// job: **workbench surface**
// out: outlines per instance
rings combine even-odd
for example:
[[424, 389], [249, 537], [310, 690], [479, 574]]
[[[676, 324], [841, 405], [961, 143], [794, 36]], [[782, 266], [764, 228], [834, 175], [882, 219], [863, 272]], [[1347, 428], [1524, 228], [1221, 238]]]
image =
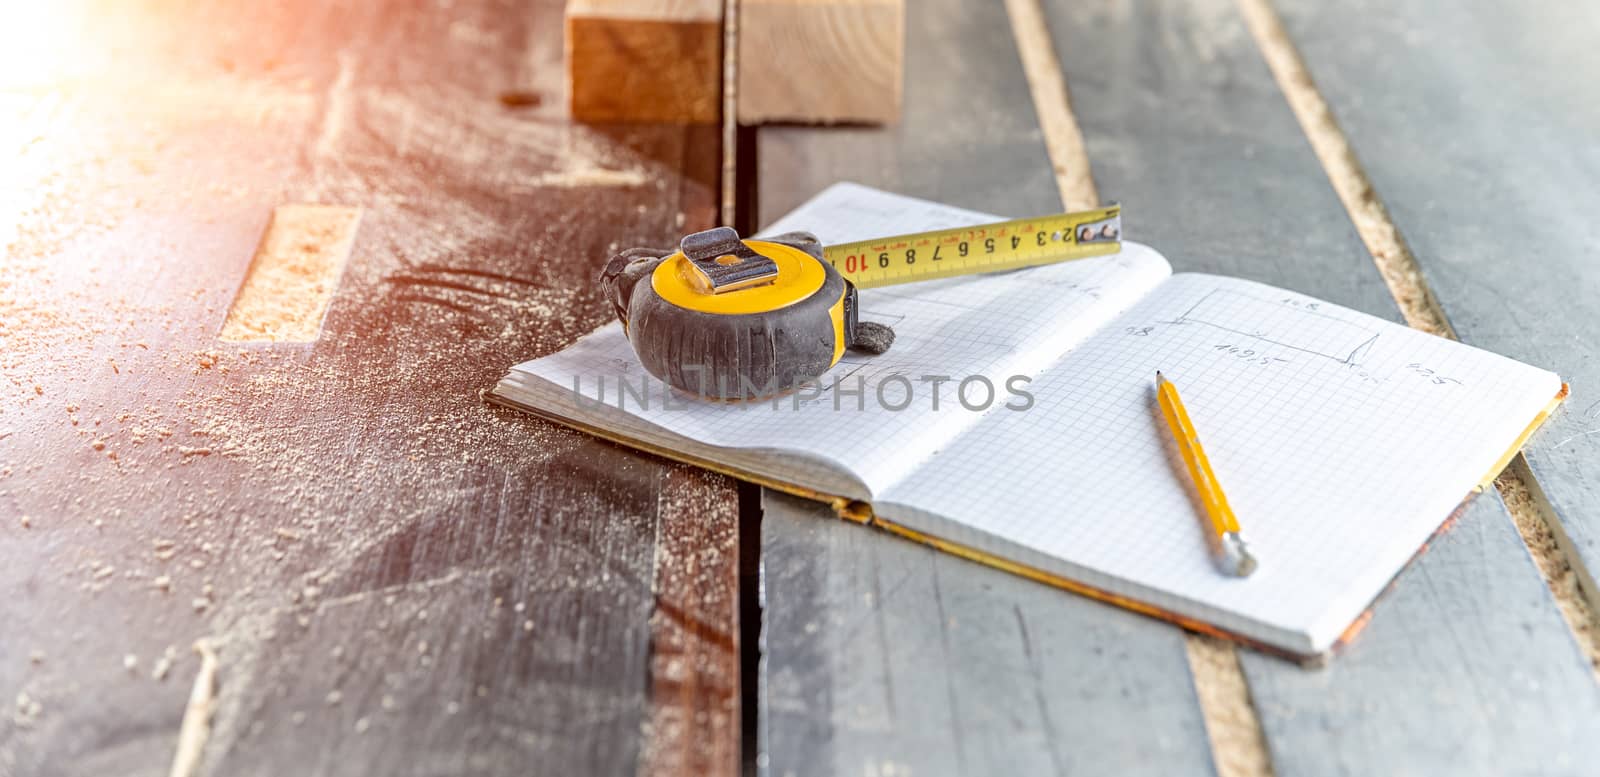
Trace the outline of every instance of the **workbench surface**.
[[[0, 775], [161, 774], [192, 755], [199, 775], [530, 774], [1586, 774], [1600, 761], [1600, 630], [1591, 568], [1600, 563], [1593, 306], [1600, 295], [1597, 11], [1580, 7], [1503, 8], [1483, 0], [1442, 13], [1417, 0], [1328, 8], [1308, 0], [910, 1], [903, 117], [891, 127], [745, 127], [734, 144], [715, 126], [574, 124], [564, 115], [560, 0], [281, 4], [48, 4], [0, 32], [0, 246], [0, 699]], [[1017, 217], [1119, 200], [1133, 238], [1159, 247], [1179, 271], [1218, 272], [1268, 282], [1461, 339], [1562, 373], [1573, 395], [1525, 454], [1403, 573], [1354, 645], [1323, 668], [1300, 667], [832, 518], [825, 508], [592, 439], [479, 399], [511, 363], [556, 351], [612, 317], [593, 274], [616, 247], [663, 244], [720, 221], [725, 183], [738, 192], [734, 223], [756, 228], [840, 179]], [[295, 203], [360, 209], [353, 243], [320, 331], [310, 342], [238, 343], [218, 339], [276, 208]]]
[[[6, 397], [1, 411], [0, 678], [8, 709], [0, 721], [0, 774], [167, 774], [200, 660], [190, 645], [209, 639], [219, 656], [214, 721], [202, 762], [204, 774], [430, 774], [516, 771], [615, 774], [646, 767], [736, 762], [738, 749], [737, 498], [733, 481], [631, 452], [482, 402], [479, 397], [513, 362], [556, 350], [611, 317], [594, 286], [595, 269], [615, 244], [660, 243], [715, 222], [719, 157], [716, 127], [577, 127], [562, 117], [560, 4], [473, 0], [451, 4], [201, 4], [130, 8], [102, 2], [41, 47], [30, 69], [4, 72], [7, 236], [3, 281]], [[238, 344], [216, 339], [275, 205], [315, 202], [363, 208], [351, 256], [315, 343]]]

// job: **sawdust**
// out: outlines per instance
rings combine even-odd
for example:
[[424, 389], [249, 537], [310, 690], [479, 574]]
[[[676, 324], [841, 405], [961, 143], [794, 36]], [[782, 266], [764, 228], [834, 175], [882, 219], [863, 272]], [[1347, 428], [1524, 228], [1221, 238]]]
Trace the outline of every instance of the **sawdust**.
[[1371, 183], [1347, 139], [1269, 0], [1239, 0], [1239, 7], [1273, 75], [1334, 188], [1410, 327], [1452, 338], [1456, 337], [1435, 295], [1425, 281], [1419, 265]]
[[[359, 208], [299, 204], [276, 207], [244, 282], [233, 303], [218, 339], [230, 342], [312, 342], [318, 337], [324, 316], [352, 248], [361, 215]], [[215, 361], [202, 353], [198, 362], [202, 368], [214, 367]]]
[[1239, 662], [1236, 646], [1231, 642], [1206, 635], [1185, 632], [1188, 657], [1208, 736], [1212, 745], [1212, 757], [1220, 777], [1254, 777], [1273, 774], [1264, 734], [1259, 724]]
[[651, 580], [656, 606], [649, 620], [653, 644], [650, 666], [651, 703], [646, 725], [649, 732], [640, 759], [646, 772], [699, 774], [717, 772], [738, 761], [739, 682], [707, 682], [706, 678], [737, 678], [740, 674], [739, 632], [718, 633], [717, 629], [684, 628], [684, 622], [707, 624], [737, 624], [739, 619], [738, 540], [738, 510], [735, 501], [724, 497], [731, 481], [717, 473], [674, 465], [659, 473], [659, 520]]
[[166, 679], [177, 657], [175, 646], [168, 645], [162, 655], [157, 658], [152, 668], [151, 679], [160, 682]]
[[578, 163], [568, 169], [541, 174], [533, 178], [530, 182], [533, 186], [563, 188], [590, 187], [627, 187], [642, 186], [649, 180], [643, 171], [635, 169], [627, 170], [606, 169], [587, 163]]
[[0, 334], [0, 380], [21, 391], [0, 393], [0, 408], [19, 400], [46, 396], [45, 376], [53, 374], [65, 355], [86, 353], [104, 338], [131, 327], [127, 318], [107, 319], [100, 315], [107, 292], [98, 261], [63, 262], [60, 256], [122, 228], [122, 215], [135, 207], [136, 196], [120, 187], [101, 187], [86, 195], [83, 183], [113, 179], [123, 166], [123, 155], [131, 148], [148, 144], [156, 130], [130, 122], [109, 133], [51, 132], [60, 122], [60, 105], [53, 100], [7, 102], [4, 122], [0, 122], [0, 147], [7, 148], [6, 185], [0, 188]]
[[1600, 617], [1584, 593], [1585, 583], [1571, 561], [1570, 540], [1559, 534], [1561, 525], [1546, 501], [1528, 486], [1535, 482], [1523, 458], [1519, 456], [1497, 479], [1495, 483], [1545, 582], [1552, 592], [1558, 608], [1589, 662], [1596, 679], [1600, 681]]
[[1085, 142], [1072, 110], [1068, 87], [1038, 0], [1007, 0], [1006, 6], [1048, 154], [1051, 161], [1064, 207], [1069, 211], [1095, 208], [1101, 205], [1094, 180]]
[[[316, 147], [316, 186], [291, 192], [227, 180], [194, 187], [173, 200], [196, 210], [206, 202], [360, 202], [362, 241], [383, 247], [371, 262], [351, 262], [338, 282], [351, 311], [388, 311], [389, 317], [368, 319], [311, 350], [210, 347], [216, 320], [234, 317], [233, 290], [206, 278], [180, 280], [183, 294], [166, 293], [183, 265], [160, 253], [193, 251], [167, 241], [141, 261], [163, 282], [120, 292], [115, 239], [74, 254], [93, 239], [120, 228], [145, 229], [130, 203], [66, 190], [116, 178], [78, 165], [57, 178], [60, 191], [36, 187], [42, 207], [23, 213], [30, 232], [8, 246], [0, 271], [0, 385], [11, 383], [0, 412], [27, 402], [50, 411], [23, 416], [2, 456], [18, 455], [0, 470], [22, 492], [61, 459], [29, 460], [39, 430], [66, 439], [81, 456], [49, 481], [79, 495], [17, 518], [23, 528], [81, 532], [70, 552], [82, 552], [84, 536], [132, 543], [132, 551], [79, 567], [77, 559], [51, 561], [89, 594], [126, 588], [158, 602], [156, 612], [203, 623], [227, 656], [229, 684], [218, 688], [216, 658], [203, 653], [172, 774], [197, 771], [203, 749], [225, 753], [259, 716], [240, 705], [254, 668], [271, 664], [260, 652], [276, 628], [307, 627], [324, 610], [360, 600], [300, 580], [299, 569], [318, 564], [320, 580], [360, 577], [362, 559], [427, 517], [460, 507], [460, 491], [437, 486], [441, 470], [519, 473], [568, 452], [580, 436], [486, 408], [472, 391], [490, 382], [481, 354], [537, 355], [564, 345], [607, 317], [587, 294], [587, 277], [549, 278], [536, 269], [511, 280], [456, 274], [506, 230], [505, 210], [464, 196], [431, 198], [426, 221], [406, 205], [457, 160], [490, 153], [515, 169], [506, 189], [665, 186], [648, 161], [596, 133], [527, 121], [536, 111], [492, 110], [499, 117], [468, 131], [512, 140], [512, 145], [456, 144], [464, 135], [460, 115], [379, 101], [349, 86]], [[362, 156], [363, 133], [377, 133], [402, 157], [409, 142], [440, 156], [375, 188], [371, 171], [346, 166]], [[160, 682], [173, 673], [178, 658], [154, 645], [115, 645], [104, 655], [112, 666], [131, 647], [146, 657], [134, 667]], [[146, 175], [160, 175], [174, 155], [144, 150], [129, 163]], [[11, 717], [31, 723], [45, 713], [32, 687]], [[565, 224], [552, 223], [542, 248], [564, 247], [573, 239]], [[328, 486], [331, 471], [378, 473], [357, 485]], [[80, 716], [82, 702], [66, 709], [45, 695], [53, 715]], [[395, 587], [395, 592], [424, 596], [431, 581]], [[376, 512], [360, 523], [342, 520], [354, 510]], [[363, 428], [360, 446], [336, 430]], [[429, 662], [448, 647], [438, 644], [418, 654]], [[426, 283], [402, 284], [401, 276], [426, 273]], [[414, 503], [378, 495], [415, 492]], [[526, 174], [532, 168], [562, 170], [548, 177]], [[45, 671], [74, 669], [56, 658]]]
[[44, 712], [43, 706], [38, 700], [33, 698], [25, 691], [21, 691], [16, 695], [12, 719], [13, 723], [20, 728], [30, 728], [35, 724]]

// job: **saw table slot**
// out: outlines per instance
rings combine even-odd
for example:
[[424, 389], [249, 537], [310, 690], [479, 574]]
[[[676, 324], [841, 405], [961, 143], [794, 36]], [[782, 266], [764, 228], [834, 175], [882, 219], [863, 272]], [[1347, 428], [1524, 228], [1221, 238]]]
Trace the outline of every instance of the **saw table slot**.
[[246, 276], [236, 296], [218, 339], [235, 342], [313, 342], [318, 338], [323, 319], [349, 255], [362, 209], [325, 205], [297, 204], [276, 207]]

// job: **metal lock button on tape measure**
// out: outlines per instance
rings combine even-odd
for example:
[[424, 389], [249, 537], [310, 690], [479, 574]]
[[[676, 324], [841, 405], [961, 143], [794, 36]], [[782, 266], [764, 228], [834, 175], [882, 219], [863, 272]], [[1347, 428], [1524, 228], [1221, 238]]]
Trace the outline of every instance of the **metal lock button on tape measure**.
[[733, 228], [721, 227], [684, 236], [677, 251], [630, 248], [610, 260], [601, 276], [601, 285], [613, 305], [642, 364], [650, 374], [683, 391], [713, 399], [754, 399], [789, 391], [824, 374], [848, 349], [881, 354], [893, 341], [893, 332], [883, 325], [859, 320], [857, 289], [1023, 268], [1118, 252], [1121, 239], [1120, 206], [1113, 205], [1095, 210], [898, 236], [823, 247], [811, 233], [795, 232], [759, 240], [741, 240]]

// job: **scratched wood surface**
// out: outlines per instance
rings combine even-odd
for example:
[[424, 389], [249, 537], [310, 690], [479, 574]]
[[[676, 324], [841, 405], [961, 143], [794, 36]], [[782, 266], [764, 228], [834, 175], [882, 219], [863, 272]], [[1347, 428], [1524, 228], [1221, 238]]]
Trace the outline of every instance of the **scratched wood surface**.
[[[765, 600], [761, 749], [772, 775], [847, 774], [1210, 774], [1213, 765], [1179, 629], [831, 517], [826, 507], [766, 492], [762, 528]], [[844, 179], [973, 208], [1020, 215], [1060, 210], [1061, 202], [1003, 5], [944, 0], [909, 4], [904, 115], [894, 128], [761, 128], [757, 139], [760, 221], [769, 222], [830, 183]]]
[[[1600, 12], [1594, 5], [1545, 2], [1505, 7], [1474, 1], [1438, 18], [1425, 3], [1356, 3], [1335, 13], [1314, 3], [1283, 2], [1284, 21], [1462, 340], [1559, 372], [1573, 388], [1567, 404], [1525, 450], [1528, 464], [1580, 557], [1592, 601], [1600, 602], [1592, 582], [1600, 564], [1600, 366], [1589, 329], [1600, 290], [1600, 195], [1593, 184], [1600, 169], [1600, 100], [1594, 99], [1600, 78], [1600, 52], [1592, 43], [1600, 33]], [[1337, 28], [1348, 45], [1333, 45], [1330, 31]]]
[[1212, 764], [1179, 630], [914, 543], [836, 519], [817, 504], [769, 491], [764, 493], [763, 534], [765, 601], [761, 750], [773, 775], [850, 774], [1212, 774]]
[[[1233, 3], [1226, 0], [1136, 2], [1055, 0], [1046, 7], [1102, 196], [1126, 204], [1129, 234], [1163, 249], [1177, 271], [1214, 272], [1260, 280], [1398, 321], [1399, 313], [1277, 87]], [[1246, 650], [1242, 664], [1274, 764], [1280, 774], [1356, 774], [1392, 772], [1502, 774], [1533, 766], [1540, 774], [1579, 773], [1599, 755], [1600, 691], [1495, 491], [1476, 498], [1455, 527], [1400, 576], [1352, 647], [1321, 670], [1309, 671]], [[1320, 34], [1341, 39], [1349, 33], [1329, 27]]]
[[[27, 56], [0, 69], [0, 150], [9, 162], [0, 203], [0, 376], [0, 697], [0, 775], [166, 774], [197, 665], [190, 643], [212, 639], [221, 659], [213, 732], [203, 751], [201, 774], [733, 773], [738, 755], [735, 492], [727, 479], [643, 457], [522, 415], [485, 408], [476, 396], [515, 361], [555, 350], [609, 317], [590, 281], [612, 243], [657, 243], [714, 219], [718, 149], [716, 129], [575, 127], [561, 116], [560, 4], [467, 0], [447, 5], [348, 3], [42, 6], [22, 36], [8, 23], [0, 57]], [[364, 208], [363, 222], [319, 340], [310, 344], [222, 345], [215, 338], [274, 205], [314, 201]]]

